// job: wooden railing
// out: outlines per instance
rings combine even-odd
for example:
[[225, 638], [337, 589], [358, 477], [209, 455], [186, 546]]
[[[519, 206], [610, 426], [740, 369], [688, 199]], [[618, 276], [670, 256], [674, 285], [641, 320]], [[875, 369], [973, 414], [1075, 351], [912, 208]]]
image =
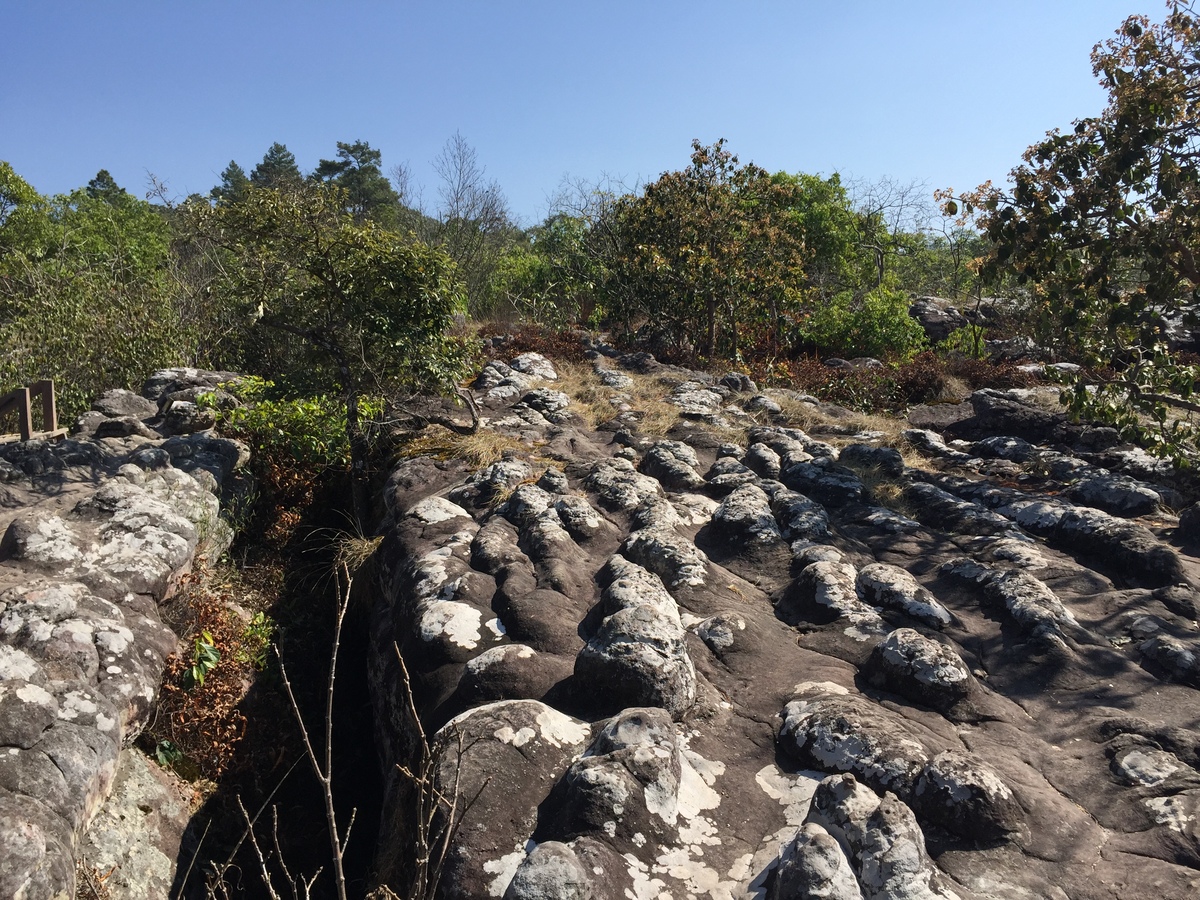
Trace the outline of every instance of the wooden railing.
[[[13, 412], [17, 414], [19, 440], [29, 440], [35, 437], [44, 439], [62, 437], [67, 431], [58, 427], [57, 415], [53, 380], [46, 379], [12, 391], [0, 398], [0, 423]], [[34, 432], [33, 428], [32, 399], [40, 399], [42, 430]]]

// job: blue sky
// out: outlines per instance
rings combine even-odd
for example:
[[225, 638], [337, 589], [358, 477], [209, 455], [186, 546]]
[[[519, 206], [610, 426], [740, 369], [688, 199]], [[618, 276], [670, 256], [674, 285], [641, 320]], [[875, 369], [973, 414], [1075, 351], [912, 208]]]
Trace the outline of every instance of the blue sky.
[[1160, 20], [1166, 7], [1157, 0], [860, 0], [596, 2], [311, 2], [300, 0], [107, 2], [0, 0], [0, 157], [44, 194], [71, 190], [107, 167], [121, 185], [142, 194], [151, 171], [177, 196], [210, 190], [231, 158], [250, 170], [274, 140], [288, 145], [305, 171], [335, 154], [335, 142], [364, 139], [383, 152], [384, 169], [405, 162], [433, 202], [437, 183], [429, 163], [455, 131], [465, 136], [524, 224], [539, 221], [565, 176], [595, 180], [606, 174], [632, 183], [687, 164], [691, 140], [726, 138], [739, 159], [776, 170], [969, 188], [988, 178], [1001, 182], [1026, 147], [1049, 129], [1101, 111], [1104, 96], [1090, 72], [1089, 50], [1134, 12]]

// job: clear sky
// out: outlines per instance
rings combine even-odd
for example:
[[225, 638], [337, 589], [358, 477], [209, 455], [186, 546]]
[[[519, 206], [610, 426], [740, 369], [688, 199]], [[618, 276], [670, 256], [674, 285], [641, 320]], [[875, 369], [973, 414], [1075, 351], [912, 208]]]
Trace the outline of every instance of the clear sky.
[[107, 167], [119, 183], [140, 195], [152, 172], [178, 197], [210, 190], [231, 158], [250, 171], [274, 140], [287, 144], [305, 172], [336, 153], [335, 142], [362, 139], [383, 152], [383, 170], [407, 163], [430, 201], [437, 197], [430, 161], [455, 131], [466, 137], [524, 225], [540, 221], [564, 175], [593, 180], [605, 174], [633, 182], [686, 166], [693, 137], [708, 144], [723, 136], [740, 159], [769, 168], [873, 180], [883, 177], [967, 189], [987, 179], [1002, 181], [1026, 147], [1050, 129], [1099, 112], [1105, 99], [1090, 70], [1089, 50], [1135, 12], [1161, 21], [1166, 6], [1157, 0], [709, 0], [436, 2], [133, 0], [0, 0], [0, 157], [42, 193], [68, 192]]

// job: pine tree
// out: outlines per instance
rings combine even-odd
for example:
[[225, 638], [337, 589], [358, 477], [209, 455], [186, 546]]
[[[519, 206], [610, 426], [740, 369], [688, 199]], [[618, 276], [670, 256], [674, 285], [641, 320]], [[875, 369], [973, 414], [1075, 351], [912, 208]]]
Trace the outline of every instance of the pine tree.
[[233, 202], [242, 199], [250, 183], [250, 179], [240, 165], [235, 161], [231, 161], [221, 173], [221, 183], [210, 191], [210, 196], [217, 201]]
[[250, 174], [250, 182], [257, 186], [272, 188], [280, 188], [296, 185], [303, 179], [294, 156], [283, 143], [274, 142], [268, 150], [261, 161]]

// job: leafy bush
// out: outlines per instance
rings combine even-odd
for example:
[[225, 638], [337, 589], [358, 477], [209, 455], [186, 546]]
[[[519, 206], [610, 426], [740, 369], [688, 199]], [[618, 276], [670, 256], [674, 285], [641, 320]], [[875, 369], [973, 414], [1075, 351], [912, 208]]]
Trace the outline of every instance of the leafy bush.
[[[351, 463], [350, 443], [346, 425], [346, 409], [343, 399], [325, 396], [295, 397], [279, 396], [275, 383], [259, 378], [246, 378], [224, 387], [244, 404], [230, 409], [219, 409], [215, 393], [199, 397], [200, 404], [216, 410], [220, 431], [245, 442], [251, 450], [250, 469], [258, 482], [260, 511], [268, 524], [264, 537], [269, 541], [285, 541], [312, 500], [315, 487], [322, 476], [331, 471], [349, 472]], [[377, 420], [383, 413], [383, 400], [373, 397], [360, 400], [360, 411], [367, 420]]]
[[816, 307], [800, 327], [800, 341], [824, 354], [849, 357], [868, 357], [909, 359], [925, 345], [925, 338], [922, 328], [908, 313], [909, 301], [904, 293], [881, 287], [868, 292], [859, 298], [848, 292], [839, 293], [827, 303]]
[[502, 354], [509, 358], [525, 352], [535, 352], [540, 353], [556, 361], [563, 360], [582, 362], [586, 360], [586, 352], [578, 332], [552, 328], [540, 324], [526, 322], [514, 328], [506, 334], [506, 338], [502, 346]]
[[157, 208], [122, 191], [104, 171], [86, 188], [51, 198], [41, 197], [5, 163], [0, 163], [0, 347], [0, 392], [44, 378], [54, 378], [60, 414], [65, 421], [84, 411], [91, 400], [104, 390], [117, 386], [136, 389], [154, 369], [189, 361], [192, 336], [178, 312], [176, 286], [170, 276], [170, 227]]
[[974, 359], [983, 359], [987, 354], [985, 343], [987, 336], [987, 330], [977, 325], [967, 325], [953, 331], [942, 341], [938, 343], [937, 348], [939, 352], [949, 355], [958, 355]]

